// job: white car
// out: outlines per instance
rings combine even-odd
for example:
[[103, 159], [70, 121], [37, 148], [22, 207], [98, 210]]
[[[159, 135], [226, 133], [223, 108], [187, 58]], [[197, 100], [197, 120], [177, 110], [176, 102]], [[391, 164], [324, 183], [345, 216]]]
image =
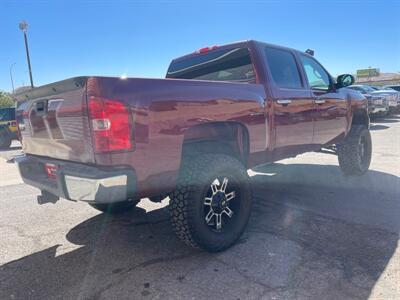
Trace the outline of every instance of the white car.
[[389, 111], [390, 113], [398, 111], [400, 107], [400, 92], [390, 88], [385, 88], [379, 89], [371, 93], [371, 95], [375, 95], [384, 96], [386, 100], [387, 99], [389, 106]]

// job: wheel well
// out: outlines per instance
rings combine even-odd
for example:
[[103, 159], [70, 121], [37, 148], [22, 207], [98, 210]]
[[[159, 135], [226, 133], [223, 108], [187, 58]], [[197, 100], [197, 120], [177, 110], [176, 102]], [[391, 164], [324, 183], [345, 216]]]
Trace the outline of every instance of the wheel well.
[[363, 125], [367, 127], [365, 128], [369, 128], [370, 121], [368, 113], [366, 110], [356, 110], [353, 112], [352, 125]]
[[182, 153], [182, 158], [195, 155], [209, 153], [229, 154], [247, 165], [247, 161], [249, 152], [249, 137], [247, 129], [243, 124], [236, 122], [214, 122], [205, 124], [197, 125], [189, 129], [185, 132]]

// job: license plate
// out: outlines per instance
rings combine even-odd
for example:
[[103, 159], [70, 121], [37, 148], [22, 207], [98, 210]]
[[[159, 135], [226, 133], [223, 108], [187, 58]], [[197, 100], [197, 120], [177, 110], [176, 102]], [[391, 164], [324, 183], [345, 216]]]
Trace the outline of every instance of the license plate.
[[381, 100], [374, 100], [374, 104], [378, 105], [382, 105], [383, 103], [383, 101]]

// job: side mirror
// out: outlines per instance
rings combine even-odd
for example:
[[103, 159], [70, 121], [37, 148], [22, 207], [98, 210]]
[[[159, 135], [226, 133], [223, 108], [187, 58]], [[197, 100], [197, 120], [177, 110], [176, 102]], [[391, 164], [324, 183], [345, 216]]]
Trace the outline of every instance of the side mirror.
[[336, 86], [338, 88], [346, 87], [352, 85], [355, 81], [354, 77], [352, 75], [348, 74], [342, 74], [337, 77], [337, 81]]

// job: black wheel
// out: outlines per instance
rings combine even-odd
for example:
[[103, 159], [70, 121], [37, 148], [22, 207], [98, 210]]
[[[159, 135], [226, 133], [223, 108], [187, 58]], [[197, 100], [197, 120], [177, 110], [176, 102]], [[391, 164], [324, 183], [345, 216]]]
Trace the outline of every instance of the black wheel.
[[102, 203], [89, 203], [89, 205], [96, 209], [105, 213], [113, 214], [117, 214], [132, 210], [139, 202], [141, 200], [137, 200], [133, 201], [134, 200], [130, 201], [126, 201], [108, 204]]
[[212, 252], [221, 251], [233, 245], [242, 234], [248, 222], [250, 216], [252, 203], [251, 187], [247, 171], [241, 162], [230, 156], [222, 154], [204, 154], [183, 163], [178, 181], [177, 188], [171, 196], [170, 207], [172, 224], [178, 237], [190, 246]]
[[338, 146], [338, 155], [339, 165], [343, 173], [347, 175], [361, 175], [365, 173], [368, 169], [370, 165], [372, 153], [372, 144], [371, 137], [369, 129], [363, 126], [353, 126], [349, 134], [344, 143]]

